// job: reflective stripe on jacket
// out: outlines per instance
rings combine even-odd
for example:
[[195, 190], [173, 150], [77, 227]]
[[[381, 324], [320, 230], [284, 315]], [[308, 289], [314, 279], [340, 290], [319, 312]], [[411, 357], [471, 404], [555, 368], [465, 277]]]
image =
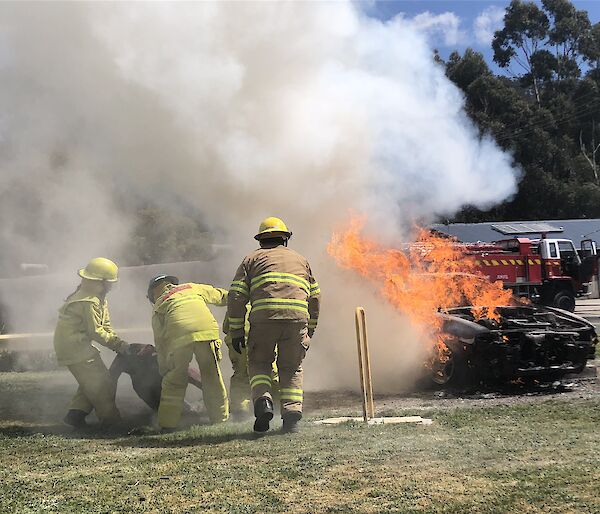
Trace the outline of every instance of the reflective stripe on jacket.
[[219, 325], [206, 304], [222, 306], [226, 305], [228, 293], [226, 290], [203, 284], [186, 283], [176, 286], [170, 284], [160, 297], [156, 300], [153, 312], [152, 324], [156, 346], [160, 348], [168, 345], [170, 349], [179, 344], [194, 341], [214, 341], [219, 340]]
[[123, 342], [114, 332], [111, 325], [107, 301], [81, 287], [70, 296], [59, 310], [59, 316], [54, 335], [54, 347], [59, 365], [70, 365], [85, 361], [94, 357], [98, 354], [98, 350], [91, 343], [96, 342], [117, 352]]
[[239, 266], [229, 291], [228, 310], [228, 320], [231, 337], [243, 336], [246, 308], [246, 303], [251, 302], [250, 323], [255, 322], [284, 320], [295, 321], [307, 321], [311, 329], [316, 328], [320, 304], [320, 289], [305, 258], [296, 252], [282, 245], [261, 248], [248, 255]]

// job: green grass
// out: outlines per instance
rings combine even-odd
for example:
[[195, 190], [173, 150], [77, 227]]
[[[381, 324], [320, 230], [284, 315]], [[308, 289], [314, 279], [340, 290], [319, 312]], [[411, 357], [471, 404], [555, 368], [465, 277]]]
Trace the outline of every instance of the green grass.
[[[600, 421], [600, 399], [543, 402], [485, 408], [433, 409], [417, 413], [434, 419], [432, 426], [401, 425], [367, 426], [358, 423], [331, 427], [317, 426], [305, 421], [302, 433], [296, 436], [270, 435], [255, 440], [249, 423], [191, 427], [177, 434], [105, 437], [77, 436], [55, 425], [62, 411], [44, 412], [40, 421], [14, 405], [24, 406], [26, 392], [35, 391], [44, 398], [66, 400], [68, 392], [58, 386], [39, 387], [39, 378], [46, 380], [49, 374], [30, 374], [26, 377], [0, 375], [0, 490], [1, 512], [230, 512], [234, 513], [297, 512], [390, 513], [395, 512], [572, 513], [600, 512], [600, 457], [597, 426]], [[322, 405], [312, 416], [330, 415]], [[5, 402], [9, 393], [17, 403]], [[415, 413], [397, 410], [397, 416]], [[351, 410], [343, 406], [336, 414]]]

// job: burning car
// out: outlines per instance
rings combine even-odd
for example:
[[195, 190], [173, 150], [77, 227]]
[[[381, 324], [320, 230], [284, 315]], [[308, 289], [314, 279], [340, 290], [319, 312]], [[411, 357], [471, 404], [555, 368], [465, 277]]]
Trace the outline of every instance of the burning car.
[[438, 314], [443, 325], [440, 340], [432, 352], [427, 365], [431, 379], [437, 384], [444, 386], [463, 386], [469, 383], [493, 383], [532, 378], [542, 381], [559, 379], [568, 373], [580, 373], [585, 367], [588, 359], [594, 359], [597, 337], [594, 327], [586, 320], [569, 312], [554, 308], [526, 305], [497, 307], [494, 319], [478, 316], [472, 307], [459, 307], [447, 309]]
[[364, 218], [352, 218], [346, 227], [333, 235], [327, 250], [341, 268], [353, 271], [374, 285], [381, 297], [412, 323], [427, 346], [426, 376], [437, 384], [450, 387], [483, 382], [507, 382], [520, 379], [555, 380], [569, 373], [579, 373], [585, 368], [587, 360], [594, 357], [597, 336], [593, 326], [583, 318], [561, 309], [529, 305], [526, 299], [515, 298], [511, 290], [504, 288], [501, 280], [491, 281], [477, 266], [465, 247], [423, 229], [416, 230], [412, 242], [393, 248], [368, 238], [362, 232]]

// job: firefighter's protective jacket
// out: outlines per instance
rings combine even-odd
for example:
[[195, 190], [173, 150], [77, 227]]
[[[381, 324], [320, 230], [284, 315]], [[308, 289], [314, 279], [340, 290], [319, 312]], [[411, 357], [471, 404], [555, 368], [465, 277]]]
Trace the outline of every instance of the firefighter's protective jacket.
[[305, 258], [296, 252], [282, 245], [257, 249], [245, 257], [237, 271], [229, 291], [228, 309], [229, 333], [232, 338], [243, 336], [246, 311], [246, 305], [250, 300], [251, 308], [249, 323], [269, 321], [308, 321], [309, 331], [314, 331], [318, 320], [320, 304], [320, 289]]
[[203, 284], [186, 283], [179, 285], [168, 285], [166, 290], [155, 302], [152, 321], [155, 343], [160, 356], [162, 352], [167, 346], [171, 351], [179, 345], [196, 341], [217, 341], [220, 337], [218, 324], [207, 305], [212, 304], [220, 306], [226, 305], [228, 294], [226, 290]]
[[[250, 312], [251, 307], [250, 303], [246, 303], [246, 309], [244, 327], [244, 333], [245, 337], [247, 337], [250, 329], [250, 325], [248, 317]], [[228, 316], [225, 315], [222, 327], [223, 332], [226, 334], [226, 341], [231, 340], [230, 329], [230, 321]]]
[[93, 294], [81, 287], [70, 296], [59, 310], [59, 316], [54, 335], [54, 347], [59, 365], [70, 365], [88, 360], [98, 355], [98, 351], [91, 343], [96, 342], [117, 352], [124, 343], [115, 333], [112, 328], [106, 299]]

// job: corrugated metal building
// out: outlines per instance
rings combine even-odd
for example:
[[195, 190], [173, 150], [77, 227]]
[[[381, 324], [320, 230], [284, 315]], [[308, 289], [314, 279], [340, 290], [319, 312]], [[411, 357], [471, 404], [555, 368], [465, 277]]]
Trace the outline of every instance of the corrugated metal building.
[[510, 232], [510, 228], [520, 229], [524, 227], [539, 231], [522, 234], [520, 237], [539, 238], [541, 230], [550, 228], [556, 230], [547, 230], [548, 237], [572, 240], [577, 247], [582, 239], [591, 239], [600, 243], [600, 219], [571, 220], [550, 220], [476, 223], [470, 224], [466, 223], [436, 224], [430, 226], [435, 231], [456, 237], [460, 242], [472, 242], [483, 241], [487, 242], [514, 237]]

